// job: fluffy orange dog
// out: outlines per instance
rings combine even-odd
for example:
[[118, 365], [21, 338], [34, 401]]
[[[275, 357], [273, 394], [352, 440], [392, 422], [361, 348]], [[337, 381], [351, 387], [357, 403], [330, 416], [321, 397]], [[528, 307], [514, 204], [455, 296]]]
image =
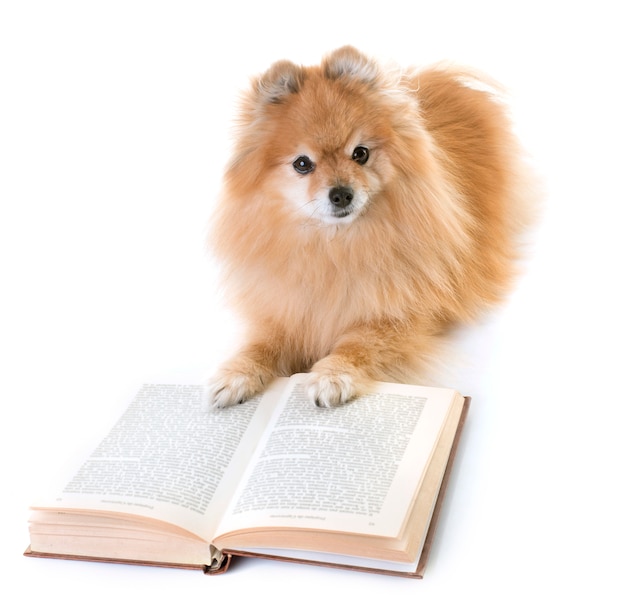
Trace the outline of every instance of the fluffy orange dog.
[[388, 72], [354, 49], [346, 46], [330, 54], [318, 67], [302, 67], [280, 60], [255, 81], [244, 102], [234, 156], [228, 168], [212, 236], [213, 246], [225, 269], [225, 286], [230, 302], [247, 323], [248, 334], [245, 346], [221, 368], [208, 387], [208, 404], [219, 408], [242, 402], [262, 390], [276, 376], [311, 370], [307, 391], [316, 406], [335, 406], [366, 390], [373, 379], [415, 383], [444, 332], [454, 323], [471, 320], [486, 306], [501, 300], [510, 284], [525, 214], [519, 155], [503, 105], [479, 78], [468, 72], [437, 67], [417, 72]]

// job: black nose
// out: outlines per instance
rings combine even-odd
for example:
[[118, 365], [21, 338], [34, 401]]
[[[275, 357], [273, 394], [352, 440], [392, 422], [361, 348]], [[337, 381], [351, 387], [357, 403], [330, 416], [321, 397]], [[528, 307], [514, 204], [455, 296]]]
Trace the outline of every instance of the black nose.
[[329, 199], [333, 206], [340, 208], [344, 208], [350, 204], [353, 198], [353, 192], [351, 188], [342, 186], [331, 188], [329, 192]]

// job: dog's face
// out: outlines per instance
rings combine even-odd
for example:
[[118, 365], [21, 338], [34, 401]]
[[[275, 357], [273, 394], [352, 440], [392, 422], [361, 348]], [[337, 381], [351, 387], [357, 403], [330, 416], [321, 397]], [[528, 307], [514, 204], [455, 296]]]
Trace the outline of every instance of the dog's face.
[[349, 224], [362, 214], [384, 185], [386, 158], [382, 141], [364, 117], [362, 106], [340, 97], [333, 97], [332, 89], [322, 90], [318, 87], [308, 94], [304, 88], [302, 94], [293, 98], [292, 112], [296, 112], [290, 134], [283, 137], [282, 162], [276, 170], [276, 181], [280, 186], [283, 197], [289, 202], [295, 213], [310, 221], [316, 221], [324, 224], [341, 225]]
[[264, 195], [280, 195], [294, 217], [308, 223], [336, 226], [349, 225], [365, 213], [393, 175], [394, 169], [391, 153], [395, 135], [388, 111], [392, 110], [378, 87], [375, 66], [354, 50], [345, 49], [336, 51], [321, 67], [303, 68], [288, 62], [278, 62], [258, 80], [251, 110], [258, 133], [254, 136], [262, 152]]
[[293, 203], [294, 208], [299, 209], [306, 217], [333, 224], [348, 223], [358, 216], [368, 204], [373, 194], [379, 190], [381, 182], [372, 167], [366, 167], [372, 153], [375, 149], [370, 142], [358, 141], [348, 141], [330, 151], [318, 146], [310, 147], [310, 143], [303, 143], [292, 155], [296, 155], [292, 162], [285, 165], [282, 174], [285, 184], [285, 198]]

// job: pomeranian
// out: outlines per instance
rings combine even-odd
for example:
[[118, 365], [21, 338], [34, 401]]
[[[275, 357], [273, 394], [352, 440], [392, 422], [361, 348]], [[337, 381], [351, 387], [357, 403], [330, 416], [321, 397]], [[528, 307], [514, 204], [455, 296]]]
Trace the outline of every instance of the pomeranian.
[[243, 100], [233, 157], [227, 168], [211, 235], [212, 247], [223, 266], [226, 297], [247, 326], [245, 344], [219, 370], [207, 387], [208, 405], [220, 408], [240, 403], [262, 391], [274, 377], [309, 371], [306, 392], [315, 405], [331, 408], [367, 391], [372, 380], [418, 383], [442, 336], [456, 323], [469, 321], [504, 297], [513, 279], [521, 232], [528, 219], [522, 161], [504, 105], [490, 82], [473, 72], [440, 66], [415, 71], [387, 70], [352, 47], [343, 47], [328, 55], [319, 66], [305, 67], [281, 60], [256, 79]]

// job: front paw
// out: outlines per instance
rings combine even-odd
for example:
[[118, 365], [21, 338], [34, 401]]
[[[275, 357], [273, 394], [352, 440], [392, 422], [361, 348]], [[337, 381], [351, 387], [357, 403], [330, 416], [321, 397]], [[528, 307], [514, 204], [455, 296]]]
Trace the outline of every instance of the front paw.
[[324, 407], [328, 408], [338, 406], [345, 403], [358, 393], [357, 389], [351, 375], [347, 373], [331, 373], [313, 372], [310, 376], [305, 386], [305, 391], [310, 400], [318, 407]]
[[244, 373], [233, 371], [223, 371], [215, 376], [207, 383], [204, 394], [203, 408], [206, 410], [223, 408], [242, 403], [264, 390], [264, 380], [259, 376], [251, 376]]

